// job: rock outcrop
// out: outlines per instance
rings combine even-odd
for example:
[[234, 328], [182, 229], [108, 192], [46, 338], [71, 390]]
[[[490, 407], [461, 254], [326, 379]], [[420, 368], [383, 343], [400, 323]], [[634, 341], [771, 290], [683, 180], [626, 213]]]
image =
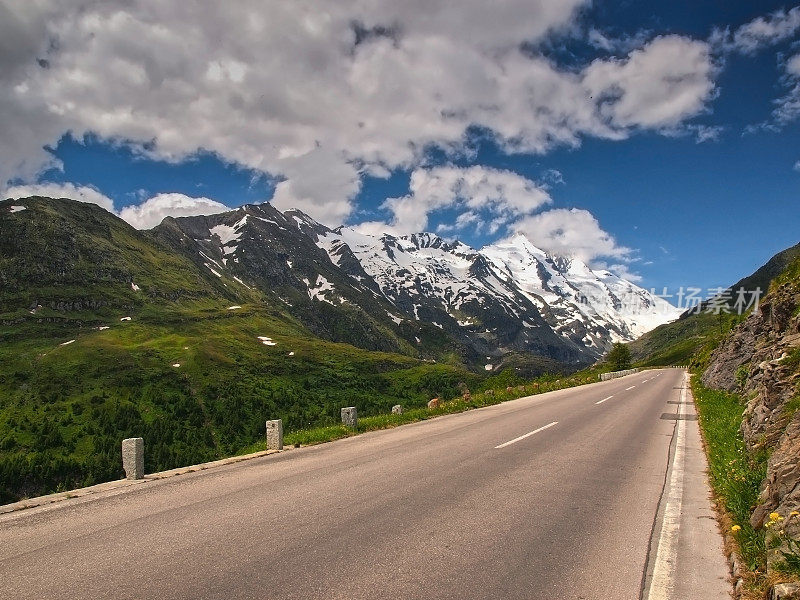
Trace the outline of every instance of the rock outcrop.
[[[702, 378], [705, 385], [739, 393], [747, 400], [742, 427], [743, 438], [751, 450], [765, 449], [771, 451], [759, 504], [752, 513], [751, 522], [754, 527], [761, 527], [772, 511], [785, 515], [800, 509], [800, 409], [800, 288], [800, 282], [790, 281], [775, 287], [762, 301], [759, 312], [752, 314], [731, 333], [712, 355], [710, 364]], [[800, 535], [800, 526], [795, 526], [792, 535]]]

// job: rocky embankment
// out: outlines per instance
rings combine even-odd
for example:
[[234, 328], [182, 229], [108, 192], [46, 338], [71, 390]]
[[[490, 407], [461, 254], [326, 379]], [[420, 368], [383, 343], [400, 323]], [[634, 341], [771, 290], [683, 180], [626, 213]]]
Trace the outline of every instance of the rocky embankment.
[[[759, 312], [751, 315], [733, 331], [712, 355], [710, 364], [702, 378], [705, 385], [741, 394], [747, 401], [742, 427], [743, 437], [751, 450], [766, 449], [771, 452], [759, 504], [752, 513], [751, 522], [754, 527], [761, 527], [772, 511], [785, 516], [800, 508], [800, 404], [800, 283], [792, 280], [775, 288], [762, 300]], [[792, 534], [796, 537], [800, 536], [800, 524], [795, 524]]]

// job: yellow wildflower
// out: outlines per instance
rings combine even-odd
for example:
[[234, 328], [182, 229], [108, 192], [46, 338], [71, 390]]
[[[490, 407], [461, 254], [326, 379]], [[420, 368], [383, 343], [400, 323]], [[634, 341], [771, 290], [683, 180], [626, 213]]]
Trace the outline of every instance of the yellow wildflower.
[[741, 532], [741, 527], [738, 525], [733, 525], [731, 529], [731, 530], [734, 534], [739, 532], [740, 530]]

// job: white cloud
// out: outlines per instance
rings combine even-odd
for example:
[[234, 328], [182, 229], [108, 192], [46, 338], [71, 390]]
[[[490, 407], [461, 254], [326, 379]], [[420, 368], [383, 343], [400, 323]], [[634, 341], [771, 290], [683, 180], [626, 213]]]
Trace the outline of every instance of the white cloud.
[[607, 269], [622, 278], [633, 283], [637, 283], [642, 281], [642, 276], [630, 270], [629, 264], [620, 263], [616, 263], [607, 266]]
[[39, 196], [51, 198], [66, 198], [88, 203], [96, 204], [109, 211], [114, 212], [113, 200], [103, 194], [95, 188], [90, 186], [77, 186], [72, 183], [40, 183], [36, 184], [11, 186], [2, 193], [3, 198], [22, 198], [32, 196]]
[[642, 48], [632, 51], [626, 60], [596, 60], [585, 70], [584, 83], [600, 104], [600, 113], [613, 128], [622, 129], [630, 127], [659, 128], [675, 127], [687, 119], [702, 112], [714, 92], [713, 74], [714, 68], [707, 43], [672, 35], [656, 38]]
[[151, 198], [138, 205], [127, 206], [119, 212], [119, 216], [137, 229], [149, 229], [156, 226], [167, 216], [175, 217], [214, 214], [229, 211], [229, 207], [221, 203], [205, 197], [191, 197], [178, 193], [162, 193]]
[[[410, 193], [401, 197], [387, 199], [382, 206], [392, 212], [392, 217], [385, 230], [397, 233], [413, 233], [426, 230], [429, 214], [435, 211], [452, 207], [461, 207], [466, 210], [459, 215], [454, 224], [445, 227], [442, 231], [458, 230], [479, 221], [479, 213], [483, 212], [495, 219], [499, 217], [511, 217], [531, 213], [542, 206], [551, 202], [548, 192], [539, 184], [510, 171], [475, 165], [465, 168], [445, 166], [428, 169], [417, 169], [412, 172], [410, 182]], [[375, 229], [376, 223], [371, 223], [366, 227]]]
[[37, 184], [11, 186], [1, 193], [0, 197], [17, 199], [32, 196], [40, 196], [50, 198], [66, 198], [78, 201], [96, 204], [126, 221], [137, 229], [149, 229], [157, 225], [167, 216], [185, 216], [214, 214], [231, 210], [227, 205], [205, 197], [191, 197], [178, 193], [166, 193], [158, 194], [138, 204], [128, 206], [119, 211], [115, 210], [113, 200], [92, 186], [79, 186], [72, 183], [39, 183]]
[[707, 141], [711, 141], [715, 142], [719, 140], [720, 135], [724, 132], [725, 128], [722, 126], [709, 126], [699, 125], [689, 129], [696, 134], [696, 142], [699, 144]]
[[601, 257], [617, 259], [624, 262], [631, 258], [632, 250], [618, 244], [612, 235], [602, 229], [596, 218], [588, 210], [574, 209], [553, 209], [522, 218], [510, 226], [514, 231], [525, 234], [533, 244], [557, 256], [574, 257], [589, 263]]
[[800, 54], [796, 54], [787, 61], [785, 69], [788, 75], [793, 77], [800, 78]]
[[707, 142], [717, 142], [726, 129], [726, 126], [710, 126], [699, 124], [684, 124], [674, 127], [665, 128], [661, 130], [662, 135], [670, 137], [694, 137], [696, 143], [701, 144]]
[[[785, 63], [784, 67], [785, 71], [784, 82], [790, 89], [785, 95], [775, 100], [776, 107], [773, 112], [774, 129], [778, 129], [794, 121], [800, 117], [800, 53], [792, 57]], [[770, 128], [770, 124], [767, 124], [767, 128]]]
[[773, 45], [792, 37], [800, 28], [800, 7], [795, 7], [788, 11], [782, 9], [768, 15], [759, 17], [741, 26], [732, 33], [727, 30], [716, 30], [712, 36], [715, 45], [726, 51], [736, 51], [746, 54], [752, 54], [761, 48]]
[[800, 172], [800, 160], [796, 161], [793, 167], [793, 170]]
[[748, 125], [745, 129], [744, 133], [756, 133], [763, 130], [777, 132], [790, 123], [800, 118], [800, 53], [793, 56], [783, 64], [784, 72], [781, 83], [789, 89], [786, 93], [772, 102], [775, 106], [772, 112], [770, 118], [760, 123]]
[[649, 31], [643, 30], [639, 31], [632, 35], [612, 36], [594, 27], [590, 27], [586, 34], [586, 41], [593, 47], [599, 50], [611, 53], [626, 53], [636, 48], [643, 46], [647, 40], [651, 35]]
[[471, 210], [458, 215], [454, 223], [450, 224], [442, 223], [437, 226], [437, 233], [445, 233], [462, 230], [471, 225], [476, 224], [480, 227], [482, 223], [479, 215]]
[[562, 172], [557, 169], [551, 169], [546, 170], [541, 176], [541, 180], [546, 187], [551, 187], [557, 185], [564, 185], [565, 181]]
[[[770, 47], [795, 37], [800, 31], [800, 5], [787, 11], [782, 9], [765, 16], [761, 16], [743, 25], [731, 33], [731, 30], [714, 30], [709, 42], [719, 52], [738, 52], [744, 54], [753, 54], [763, 48]], [[795, 55], [784, 63], [785, 74], [782, 81], [790, 88], [788, 93], [774, 101], [776, 108], [772, 111], [771, 118], [759, 123], [747, 125], [743, 133], [755, 133], [759, 131], [779, 131], [784, 126], [800, 117], [800, 55]], [[778, 58], [782, 61], [783, 55], [779, 53]]]
[[675, 126], [701, 112], [713, 93], [713, 73], [705, 43], [678, 37], [658, 38], [625, 56], [596, 62], [578, 73], [537, 54], [519, 50], [522, 42], [535, 49], [551, 32], [573, 26], [578, 12], [589, 0], [510, 0], [501, 3], [467, 0], [458, 3], [375, 0], [320, 3], [241, 0], [234, 3], [205, 3], [200, 11], [194, 3], [148, 0], [113, 0], [76, 5], [55, 0], [16, 3], [13, 15], [0, 4], [0, 117], [7, 131], [0, 139], [0, 183], [17, 176], [30, 181], [54, 160], [42, 147], [55, 144], [67, 130], [79, 137], [87, 132], [132, 146], [155, 158], [179, 162], [202, 148], [224, 159], [271, 175], [279, 181], [274, 202], [283, 209], [295, 205], [325, 223], [341, 223], [350, 213], [364, 173], [385, 175], [388, 169], [414, 169], [432, 144], [451, 152], [464, 152], [467, 129], [476, 125], [491, 133], [507, 152], [543, 152], [556, 145], [577, 145], [585, 135], [621, 140], [637, 129]]
[[773, 115], [776, 122], [774, 129], [779, 129], [789, 123], [794, 121], [800, 117], [800, 81], [793, 86], [793, 88], [786, 95], [776, 100], [777, 108], [773, 111]]

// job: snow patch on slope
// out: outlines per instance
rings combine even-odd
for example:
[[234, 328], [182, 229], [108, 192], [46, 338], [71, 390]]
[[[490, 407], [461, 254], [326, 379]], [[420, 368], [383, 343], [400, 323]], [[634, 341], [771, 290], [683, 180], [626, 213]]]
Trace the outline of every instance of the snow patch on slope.
[[222, 250], [224, 255], [232, 254], [236, 251], [238, 243], [242, 234], [241, 229], [247, 224], [248, 215], [245, 215], [242, 219], [232, 226], [221, 224], [209, 229], [211, 236], [217, 236], [220, 241]]
[[316, 283], [312, 286], [308, 280], [309, 279], [303, 279], [304, 283], [308, 286], [309, 299], [326, 302], [333, 305], [334, 303], [326, 297], [326, 293], [331, 292], [335, 290], [334, 286], [321, 274], [317, 276]]

